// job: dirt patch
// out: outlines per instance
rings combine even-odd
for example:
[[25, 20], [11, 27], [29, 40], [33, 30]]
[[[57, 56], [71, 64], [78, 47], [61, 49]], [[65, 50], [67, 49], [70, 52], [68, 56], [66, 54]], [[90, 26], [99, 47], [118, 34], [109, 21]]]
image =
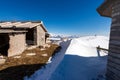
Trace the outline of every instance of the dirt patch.
[[[35, 48], [30, 50], [26, 50], [23, 52], [24, 53], [15, 57], [12, 57], [6, 58], [6, 60], [5, 64], [0, 65], [0, 80], [23, 80], [24, 75], [25, 76], [29, 76], [32, 75], [35, 71], [39, 69], [43, 66], [45, 66], [47, 61], [48, 61], [49, 57], [53, 56], [55, 53], [56, 52], [60, 50], [60, 46], [53, 44], [49, 44], [52, 45], [48, 48], [45, 48], [45, 50], [41, 50], [41, 47]], [[34, 55], [27, 55], [27, 54], [31, 53], [29, 54], [36, 54]], [[48, 56], [42, 56], [46, 54]]]

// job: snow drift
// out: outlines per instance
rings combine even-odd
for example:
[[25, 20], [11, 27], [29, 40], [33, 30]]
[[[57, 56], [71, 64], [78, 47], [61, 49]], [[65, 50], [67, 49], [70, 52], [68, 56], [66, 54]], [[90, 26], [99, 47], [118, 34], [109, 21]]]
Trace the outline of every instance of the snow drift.
[[65, 54], [65, 56], [63, 60], [59, 66], [57, 68], [55, 72], [54, 72], [49, 80], [104, 80], [105, 77], [104, 76], [106, 68], [107, 58], [107, 52], [105, 51], [99, 50], [101, 51], [97, 51], [97, 48], [96, 47], [100, 46], [102, 48], [108, 49], [108, 45], [109, 41], [108, 37], [100, 36], [88, 36], [84, 37], [78, 38], [72, 40]]
[[43, 68], [37, 71], [31, 76], [30, 77], [26, 76], [25, 75], [24, 80], [49, 80], [49, 78], [50, 78], [52, 74], [60, 63], [63, 59], [64, 58], [64, 54], [66, 51], [66, 50], [70, 43], [70, 41], [65, 41], [67, 42], [61, 42], [60, 45], [62, 48], [63, 49], [59, 51], [61, 52], [56, 53], [54, 57], [53, 57], [48, 60], [48, 64], [42, 67]]
[[[44, 68], [35, 72], [31, 77], [25, 77], [24, 80], [104, 80], [105, 78], [104, 76], [106, 68], [107, 58], [107, 53], [106, 51], [100, 50], [98, 51], [96, 47], [100, 46], [102, 48], [108, 49], [108, 44], [109, 40], [108, 37], [100, 36], [85, 36], [87, 37], [83, 37], [72, 39], [70, 43], [70, 41], [64, 42], [61, 43], [62, 49], [54, 58], [52, 58], [51, 64], [50, 62], [47, 66], [46, 64], [46, 68]], [[65, 52], [65, 57], [64, 55]]]
[[[73, 39], [71, 42], [71, 43], [66, 52], [66, 54], [77, 55], [87, 57], [94, 56], [92, 57], [98, 56], [98, 53], [96, 47], [100, 46], [102, 48], [108, 49], [108, 45], [109, 39], [107, 37], [101, 36], [86, 36], [88, 37], [84, 37]], [[103, 52], [102, 53], [101, 51], [101, 56], [103, 56], [107, 54]]]

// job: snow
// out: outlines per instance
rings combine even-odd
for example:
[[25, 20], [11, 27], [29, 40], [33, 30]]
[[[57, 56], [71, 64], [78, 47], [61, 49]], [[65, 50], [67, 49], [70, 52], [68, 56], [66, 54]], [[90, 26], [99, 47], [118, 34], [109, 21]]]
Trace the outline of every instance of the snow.
[[62, 46], [62, 50], [59, 51], [61, 52], [56, 53], [54, 57], [51, 58], [51, 56], [49, 59], [46, 66], [43, 66], [42, 69], [41, 69], [37, 71], [31, 76], [30, 77], [26, 76], [25, 75], [24, 80], [49, 80], [49, 78], [50, 78], [52, 74], [58, 66], [63, 59], [64, 58], [64, 54], [66, 51], [66, 50], [70, 43], [70, 41], [66, 41], [65, 43], [64, 41], [59, 44]]
[[[30, 78], [26, 77], [25, 76], [24, 80], [105, 80], [105, 75], [107, 59], [107, 52], [102, 50], [97, 50], [96, 46], [97, 47], [100, 46], [102, 48], [108, 49], [109, 38], [104, 36], [85, 36], [87, 37], [82, 37], [73, 39], [70, 41], [62, 42], [60, 45], [62, 46], [62, 50], [58, 53], [51, 59], [50, 60], [49, 59], [50, 63], [48, 61], [48, 63], [45, 67], [40, 70], [36, 71]], [[65, 56], [64, 54], [65, 52]]]
[[100, 46], [102, 48], [108, 49], [108, 43], [109, 41], [108, 37], [100, 36], [86, 36], [88, 37], [84, 37], [73, 39], [70, 44], [65, 54], [65, 56], [63, 60], [52, 75], [50, 79], [48, 80], [105, 80], [105, 74], [107, 59], [107, 55], [106, 51], [97, 51], [96, 47]]
[[[67, 50], [66, 54], [77, 55], [87, 57], [94, 56], [92, 57], [97, 56], [99, 55], [95, 52], [97, 52], [96, 47], [100, 46], [102, 48], [108, 49], [108, 45], [109, 39], [107, 37], [101, 36], [86, 36], [88, 37], [83, 37], [74, 39], [72, 40], [70, 45]], [[106, 53], [102, 53], [101, 56], [107, 55], [106, 54]]]
[[71, 38], [78, 38], [82, 36], [80, 35], [72, 35], [62, 34], [58, 34], [50, 33], [50, 36], [53, 38], [64, 38], [65, 37], [73, 39]]
[[53, 40], [60, 41], [62, 39], [60, 38], [48, 38], [49, 40]]

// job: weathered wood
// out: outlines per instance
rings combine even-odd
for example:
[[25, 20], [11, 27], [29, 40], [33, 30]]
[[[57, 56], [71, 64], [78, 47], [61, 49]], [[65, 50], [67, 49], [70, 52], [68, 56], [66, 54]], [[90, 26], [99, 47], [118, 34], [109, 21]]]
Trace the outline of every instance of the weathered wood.
[[[120, 0], [105, 0], [105, 1], [99, 8], [99, 13], [104, 16], [108, 16], [112, 18], [112, 22], [110, 36], [109, 50], [108, 57], [107, 70], [106, 77], [107, 79], [105, 80], [120, 80]], [[108, 9], [109, 7], [109, 11]]]
[[120, 46], [115, 44], [110, 44], [109, 49], [110, 52], [115, 53], [120, 53]]
[[[109, 56], [108, 59], [109, 63], [108, 61], [108, 65], [112, 64], [111, 65], [112, 67], [113, 65], [116, 69], [120, 71], [120, 64], [119, 60], [120, 58], [116, 58], [112, 56]], [[114, 60], [113, 61], [113, 59], [114, 59]], [[114, 65], [115, 65], [116, 66], [114, 66]]]
[[120, 78], [119, 71], [114, 68], [115, 67], [109, 66], [107, 68], [107, 80], [119, 80]]
[[114, 58], [119, 58], [120, 60], [120, 54], [118, 53], [113, 52], [109, 52], [109, 56], [116, 57]]
[[[118, 36], [112, 36], [111, 35], [110, 40], [120, 40], [120, 37]], [[111, 32], [111, 34], [112, 34], [112, 33]]]
[[120, 41], [118, 40], [110, 40], [109, 44], [112, 45], [120, 46], [118, 45], [120, 45]]
[[108, 64], [110, 62], [120, 65], [119, 58], [116, 58], [112, 56], [108, 56]]
[[[120, 77], [116, 76], [116, 74], [114, 74], [112, 70], [111, 72], [109, 68], [107, 69], [106, 80], [119, 80], [119, 78]], [[111, 75], [112, 75], [112, 76], [111, 77]]]
[[99, 47], [95, 47], [99, 50], [109, 51], [107, 50], [109, 49], [102, 48], [98, 46]]

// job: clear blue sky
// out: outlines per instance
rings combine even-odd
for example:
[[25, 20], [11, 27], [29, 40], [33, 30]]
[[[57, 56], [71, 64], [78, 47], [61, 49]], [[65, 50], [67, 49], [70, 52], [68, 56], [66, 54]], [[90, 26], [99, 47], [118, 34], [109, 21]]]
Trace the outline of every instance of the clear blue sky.
[[93, 34], [102, 35], [109, 35], [110, 24], [111, 19], [109, 18], [102, 17], [96, 12], [96, 8], [105, 0], [0, 0], [0, 20], [5, 21], [12, 21], [10, 20], [16, 21], [21, 20], [19, 21], [28, 20], [42, 20], [44, 23], [47, 29], [50, 33], [63, 34], [71, 34], [88, 35], [95, 35]]

